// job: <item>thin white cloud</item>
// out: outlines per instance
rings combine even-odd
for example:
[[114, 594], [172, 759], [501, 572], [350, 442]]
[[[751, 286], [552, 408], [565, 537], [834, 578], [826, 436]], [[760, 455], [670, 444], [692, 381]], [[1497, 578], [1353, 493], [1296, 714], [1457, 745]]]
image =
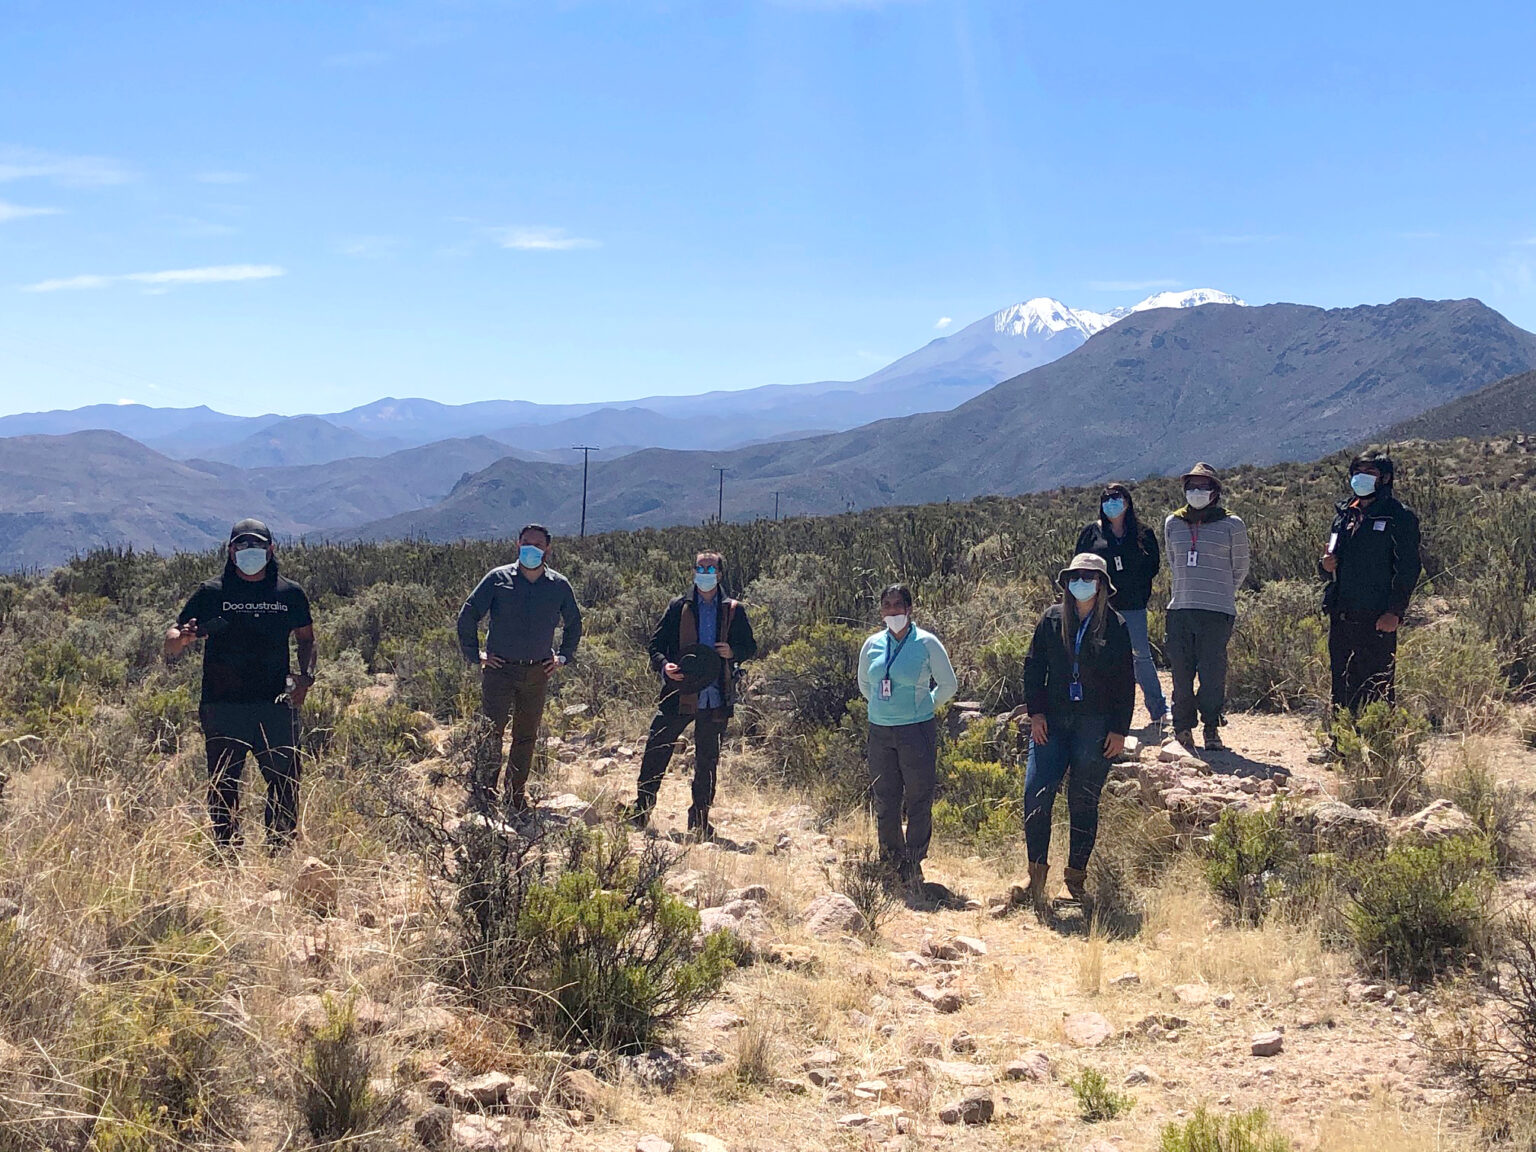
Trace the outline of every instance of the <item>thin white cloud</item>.
[[121, 184], [133, 180], [133, 174], [117, 162], [104, 157], [63, 155], [33, 149], [13, 148], [0, 148], [0, 183], [28, 179], [43, 179], [66, 187], [95, 187]]
[[934, 325], [935, 329], [942, 330], [950, 326], [954, 322], [952, 317], [945, 316], [939, 318]]
[[24, 286], [23, 290], [31, 292], [48, 292], [105, 288], [118, 283], [134, 283], [148, 285], [152, 290], [181, 285], [237, 282], [272, 278], [285, 275], [285, 270], [278, 265], [226, 265], [113, 275], [90, 274], [46, 280]]
[[598, 248], [600, 244], [599, 240], [568, 235], [564, 228], [528, 227], [491, 228], [490, 233], [503, 248], [528, 251], [559, 251]]
[[248, 174], [236, 171], [220, 170], [200, 172], [193, 177], [199, 183], [218, 185], [229, 185], [247, 183], [251, 178]]
[[342, 238], [335, 242], [334, 250], [341, 255], [359, 259], [373, 259], [390, 255], [398, 249], [400, 242], [398, 238], [386, 235], [359, 235]]
[[61, 214], [63, 210], [58, 208], [25, 206], [4, 201], [0, 201], [0, 223], [31, 217]]
[[1140, 291], [1175, 288], [1181, 284], [1177, 279], [1161, 279], [1133, 280], [1094, 280], [1088, 282], [1088, 288], [1099, 291]]

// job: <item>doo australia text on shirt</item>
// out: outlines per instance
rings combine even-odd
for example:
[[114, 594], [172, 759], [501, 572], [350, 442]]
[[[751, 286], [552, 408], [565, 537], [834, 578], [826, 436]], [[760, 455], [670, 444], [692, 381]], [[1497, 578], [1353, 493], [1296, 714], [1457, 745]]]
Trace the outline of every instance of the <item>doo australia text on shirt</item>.
[[310, 604], [301, 586], [281, 576], [249, 583], [227, 575], [210, 580], [198, 588], [178, 617], [179, 625], [195, 618], [206, 638], [203, 659], [202, 697], [203, 703], [271, 703], [285, 691], [290, 669], [289, 637], [293, 631], [312, 624]]

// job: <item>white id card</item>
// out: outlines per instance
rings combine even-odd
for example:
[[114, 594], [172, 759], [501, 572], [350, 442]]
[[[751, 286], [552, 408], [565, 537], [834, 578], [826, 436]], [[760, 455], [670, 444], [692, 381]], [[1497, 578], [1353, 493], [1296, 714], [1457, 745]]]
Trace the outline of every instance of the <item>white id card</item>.
[[1375, 521], [1373, 527], [1373, 531], [1385, 531], [1389, 522], [1383, 519]]
[[1115, 571], [1123, 571], [1123, 559], [1118, 555], [1114, 557]]
[[886, 677], [881, 680], [879, 688], [879, 698], [882, 700], [890, 700], [892, 697], [892, 682], [890, 678]]
[[1198, 567], [1198, 554], [1197, 550], [1192, 549], [1187, 552], [1187, 567]]
[[1330, 533], [1327, 549], [1327, 554], [1333, 554], [1336, 549], [1338, 541], [1338, 532]]

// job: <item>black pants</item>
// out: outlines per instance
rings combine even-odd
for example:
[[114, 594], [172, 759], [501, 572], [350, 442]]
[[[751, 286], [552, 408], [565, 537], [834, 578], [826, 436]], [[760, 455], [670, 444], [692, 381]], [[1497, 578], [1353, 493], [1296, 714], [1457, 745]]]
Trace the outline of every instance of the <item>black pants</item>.
[[691, 722], [695, 724], [695, 761], [692, 785], [692, 802], [689, 812], [690, 828], [709, 811], [715, 796], [720, 745], [729, 719], [724, 708], [691, 713], [658, 711], [653, 719], [641, 763], [638, 782], [637, 811], [648, 813], [655, 807], [662, 779], [673, 755], [674, 744]]
[[1048, 863], [1055, 800], [1062, 783], [1066, 783], [1069, 824], [1068, 868], [1085, 871], [1097, 837], [1100, 799], [1111, 766], [1102, 751], [1109, 732], [1109, 716], [1099, 713], [1047, 713], [1046, 742], [1042, 745], [1030, 744], [1026, 769], [1024, 819], [1027, 853], [1030, 863]]
[[1355, 715], [1376, 699], [1395, 703], [1395, 660], [1397, 645], [1397, 632], [1379, 632], [1375, 627], [1376, 616], [1366, 621], [1333, 616], [1330, 621], [1329, 646], [1332, 688], [1332, 703], [1335, 709], [1346, 708]]
[[[936, 779], [937, 726], [934, 719], [906, 725], [868, 725], [867, 756], [881, 859], [909, 877], [926, 857], [932, 834], [932, 809]], [[907, 821], [903, 830], [903, 810]]]
[[237, 845], [241, 839], [239, 823], [240, 784], [247, 753], [253, 753], [267, 787], [264, 814], [267, 844], [274, 849], [290, 844], [297, 830], [299, 767], [297, 713], [288, 704], [207, 702], [200, 706], [199, 715], [205, 738], [209, 782], [208, 805], [215, 841], [221, 846]]
[[[1192, 730], [1198, 717], [1205, 726], [1214, 726], [1220, 723], [1224, 708], [1228, 662], [1228, 645], [1235, 621], [1234, 617], [1225, 613], [1198, 609], [1176, 609], [1167, 611], [1165, 648], [1171, 669], [1173, 685], [1172, 719], [1175, 730]], [[1199, 680], [1198, 690], [1194, 687], [1197, 675]]]

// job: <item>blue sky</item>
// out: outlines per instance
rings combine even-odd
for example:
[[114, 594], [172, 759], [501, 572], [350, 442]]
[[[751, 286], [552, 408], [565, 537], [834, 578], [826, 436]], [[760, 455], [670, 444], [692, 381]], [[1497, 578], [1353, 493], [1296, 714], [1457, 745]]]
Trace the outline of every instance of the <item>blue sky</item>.
[[1478, 298], [1536, 330], [1536, 91], [1529, 79], [1536, 7], [1527, 3], [1036, 3], [1031, 0], [725, 0], [186, 5], [0, 1], [0, 412], [126, 400], [248, 413], [337, 410], [391, 393], [442, 399], [596, 400], [860, 376], [931, 339], [942, 316], [959, 325], [1031, 295], [1102, 309], [1169, 287], [1216, 286], [1255, 302], [1377, 303], [1409, 295]]

